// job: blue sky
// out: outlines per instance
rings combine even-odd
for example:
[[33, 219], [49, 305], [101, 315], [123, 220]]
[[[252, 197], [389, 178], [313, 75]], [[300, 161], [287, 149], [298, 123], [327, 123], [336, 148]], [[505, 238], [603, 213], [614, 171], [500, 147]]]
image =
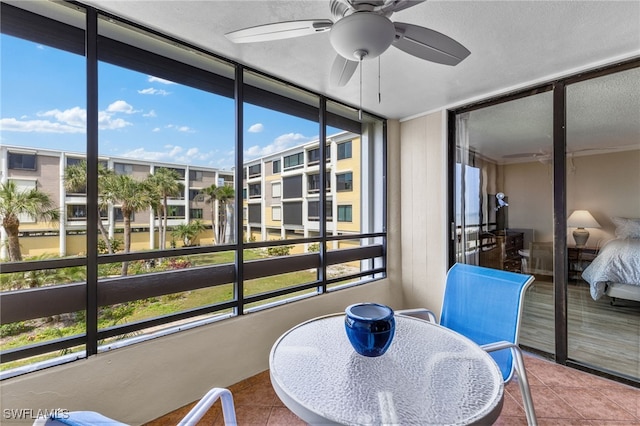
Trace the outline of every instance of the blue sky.
[[[99, 63], [99, 154], [104, 155], [230, 169], [234, 164], [235, 148], [233, 100], [105, 63]], [[82, 152], [86, 151], [86, 137], [85, 64], [84, 57], [2, 34], [0, 38], [2, 69], [1, 79], [0, 140], [1, 144]], [[244, 155], [247, 160], [272, 153], [317, 139], [318, 127], [316, 123], [250, 105], [245, 105]], [[328, 129], [328, 134], [335, 133], [337, 129]]]

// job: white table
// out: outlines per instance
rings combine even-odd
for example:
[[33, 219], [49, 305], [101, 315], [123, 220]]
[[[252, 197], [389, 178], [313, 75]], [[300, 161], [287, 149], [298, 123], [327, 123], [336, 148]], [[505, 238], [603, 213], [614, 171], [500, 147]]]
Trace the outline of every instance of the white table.
[[316, 424], [374, 425], [382, 424], [409, 425], [493, 423], [502, 410], [504, 386], [501, 374], [492, 358], [476, 344], [459, 334], [438, 325], [410, 317], [396, 315], [396, 331], [394, 339], [388, 351], [380, 357], [370, 358], [357, 354], [349, 343], [344, 327], [344, 314], [334, 314], [305, 322], [289, 330], [276, 341], [270, 353], [270, 372], [272, 384], [278, 396], [289, 409], [306, 422]]

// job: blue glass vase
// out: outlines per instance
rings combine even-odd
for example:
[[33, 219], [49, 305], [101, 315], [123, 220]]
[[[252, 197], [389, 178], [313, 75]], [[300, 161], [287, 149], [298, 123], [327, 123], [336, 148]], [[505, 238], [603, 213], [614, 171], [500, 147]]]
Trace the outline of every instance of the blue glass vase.
[[361, 355], [369, 357], [377, 357], [383, 355], [387, 350], [392, 342], [395, 330], [395, 324], [394, 313], [392, 309], [385, 305], [374, 303], [360, 303], [346, 307], [345, 326], [347, 336], [355, 351]]

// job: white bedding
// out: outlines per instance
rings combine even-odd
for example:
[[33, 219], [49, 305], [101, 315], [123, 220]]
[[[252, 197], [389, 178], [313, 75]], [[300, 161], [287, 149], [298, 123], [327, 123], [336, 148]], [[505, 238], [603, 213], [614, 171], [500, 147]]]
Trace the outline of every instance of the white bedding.
[[588, 267], [582, 272], [582, 278], [590, 284], [592, 298], [597, 301], [605, 292], [607, 283], [622, 283], [640, 286], [640, 239], [616, 239], [609, 242], [602, 247], [598, 255]]

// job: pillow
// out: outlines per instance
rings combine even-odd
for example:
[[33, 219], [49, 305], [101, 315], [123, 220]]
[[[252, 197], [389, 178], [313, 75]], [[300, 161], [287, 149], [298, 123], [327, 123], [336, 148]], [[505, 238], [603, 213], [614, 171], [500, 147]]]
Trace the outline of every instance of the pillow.
[[627, 218], [617, 217], [612, 217], [612, 222], [616, 225], [615, 236], [622, 239], [631, 238], [640, 238], [640, 219]]

